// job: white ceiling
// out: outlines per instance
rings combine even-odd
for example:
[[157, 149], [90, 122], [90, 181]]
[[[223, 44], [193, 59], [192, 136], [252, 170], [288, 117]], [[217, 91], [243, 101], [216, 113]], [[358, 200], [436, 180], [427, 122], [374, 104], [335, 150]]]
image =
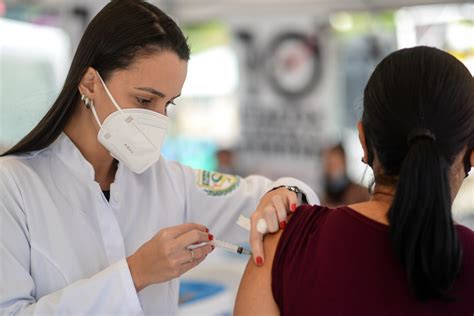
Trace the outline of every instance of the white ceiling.
[[408, 6], [455, 3], [474, 3], [474, 0], [151, 0], [151, 1], [182, 21], [201, 19], [223, 16], [238, 12], [251, 14], [254, 13], [258, 14], [274, 12], [286, 14], [290, 14], [298, 12], [314, 12], [315, 15], [327, 12], [331, 12], [345, 10], [366, 10], [371, 11], [387, 9], [396, 9]]
[[202, 6], [210, 7], [233, 8], [243, 8], [247, 7], [252, 8], [256, 7], [275, 8], [302, 7], [300, 6], [318, 8], [324, 7], [327, 8], [347, 8], [351, 9], [370, 8], [376, 8], [399, 7], [411, 5], [416, 5], [442, 3], [465, 3], [469, 2], [474, 3], [474, 1], [460, 0], [456, 1], [446, 0], [156, 0], [151, 2], [168, 5], [172, 5], [189, 8], [196, 8]]
[[[371, 10], [394, 9], [408, 6], [430, 4], [455, 3], [474, 3], [474, 0], [147, 0], [157, 5], [168, 13], [182, 21], [188, 21], [222, 17], [237, 12], [243, 13], [264, 12], [279, 12], [285, 14], [290, 14], [293, 12], [309, 12], [314, 11], [315, 15], [322, 12], [328, 12], [344, 10]], [[92, 11], [99, 11], [109, 0], [3, 0], [7, 5], [20, 4], [24, 4], [52, 6], [56, 7], [62, 5], [70, 7], [75, 5], [86, 6], [92, 9]]]

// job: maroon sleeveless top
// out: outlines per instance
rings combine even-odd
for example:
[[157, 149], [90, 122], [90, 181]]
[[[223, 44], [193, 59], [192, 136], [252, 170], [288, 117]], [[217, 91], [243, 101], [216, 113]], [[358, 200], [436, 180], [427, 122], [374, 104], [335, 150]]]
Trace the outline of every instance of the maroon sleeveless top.
[[325, 207], [305, 205], [299, 208], [290, 220], [282, 235], [276, 250], [272, 271], [272, 287], [273, 295], [282, 315], [398, 315], [457, 315], [474, 316], [474, 231], [460, 225], [455, 226], [463, 249], [463, 259], [460, 276], [455, 283], [451, 294], [456, 297], [456, 301], [448, 303], [439, 301], [419, 302], [411, 292], [404, 272], [394, 255], [389, 238], [388, 226], [378, 223], [347, 207], [331, 209]]

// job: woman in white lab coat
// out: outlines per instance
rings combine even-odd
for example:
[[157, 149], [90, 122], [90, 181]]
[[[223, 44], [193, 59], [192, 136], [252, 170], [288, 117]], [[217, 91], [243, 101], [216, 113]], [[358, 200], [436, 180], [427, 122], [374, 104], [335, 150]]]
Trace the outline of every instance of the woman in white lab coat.
[[160, 157], [160, 149], [169, 122], [165, 110], [179, 95], [185, 79], [189, 49], [183, 34], [174, 22], [156, 7], [143, 1], [124, 0], [111, 2], [92, 20], [81, 40], [63, 88], [51, 109], [31, 132], [0, 159], [0, 259], [0, 314], [70, 314], [133, 315], [142, 314], [169, 315], [177, 313], [179, 276], [202, 262], [214, 247], [208, 243], [191, 251], [188, 246], [212, 240], [214, 236], [232, 242], [245, 241], [249, 233], [234, 224], [240, 213], [252, 216], [251, 244], [255, 262], [260, 265], [264, 261], [260, 234], [255, 230], [257, 219], [265, 218], [270, 233], [285, 227], [287, 210], [296, 209], [297, 195], [284, 185], [303, 192], [310, 204], [318, 203], [317, 198], [311, 189], [298, 180], [286, 178], [273, 182], [257, 175], [246, 178], [191, 169]]

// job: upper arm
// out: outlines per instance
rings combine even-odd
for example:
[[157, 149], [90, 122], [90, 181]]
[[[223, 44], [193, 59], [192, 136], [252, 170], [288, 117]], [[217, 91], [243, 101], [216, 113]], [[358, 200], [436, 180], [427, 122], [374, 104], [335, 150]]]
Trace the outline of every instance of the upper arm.
[[234, 315], [279, 315], [280, 311], [274, 299], [272, 291], [272, 269], [275, 253], [282, 231], [271, 235], [267, 235], [264, 241], [265, 261], [261, 267], [256, 266], [252, 259], [250, 259], [245, 270], [237, 295], [234, 311]]

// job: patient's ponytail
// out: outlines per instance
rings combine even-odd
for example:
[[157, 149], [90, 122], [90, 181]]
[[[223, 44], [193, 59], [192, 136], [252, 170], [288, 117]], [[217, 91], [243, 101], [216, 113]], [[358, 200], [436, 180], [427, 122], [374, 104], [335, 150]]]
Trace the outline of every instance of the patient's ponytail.
[[460, 269], [461, 257], [461, 249], [451, 215], [451, 198], [449, 182], [449, 173], [450, 167], [439, 151], [434, 140], [424, 136], [413, 141], [402, 164], [395, 196], [389, 211], [390, 235], [394, 250], [406, 272], [410, 284], [417, 297], [423, 300], [430, 298], [448, 298], [448, 291], [453, 283]]
[[[462, 259], [462, 250], [452, 218], [451, 207], [454, 196], [451, 189], [452, 181], [465, 174], [458, 157], [469, 149], [474, 139], [474, 82], [469, 71], [460, 61], [443, 51], [428, 47], [415, 47], [398, 51], [389, 55], [376, 67], [364, 91], [364, 111], [362, 119], [368, 153], [368, 162], [374, 170], [376, 184], [392, 187], [396, 190], [388, 214], [391, 241], [394, 253], [404, 271], [414, 295], [420, 300], [439, 299], [455, 299], [449, 292], [460, 271]], [[453, 169], [455, 160], [460, 165]]]

